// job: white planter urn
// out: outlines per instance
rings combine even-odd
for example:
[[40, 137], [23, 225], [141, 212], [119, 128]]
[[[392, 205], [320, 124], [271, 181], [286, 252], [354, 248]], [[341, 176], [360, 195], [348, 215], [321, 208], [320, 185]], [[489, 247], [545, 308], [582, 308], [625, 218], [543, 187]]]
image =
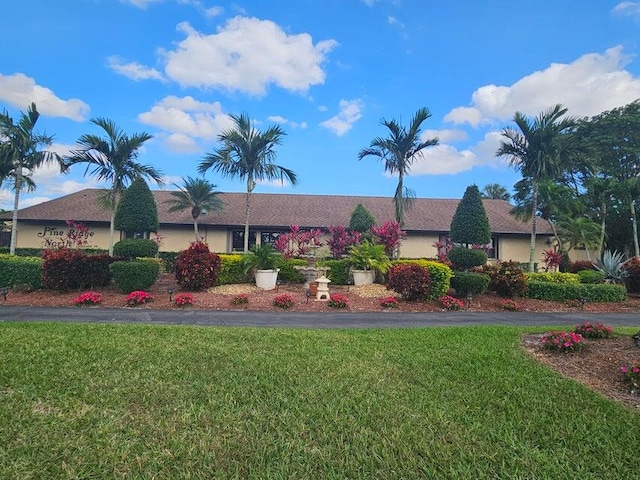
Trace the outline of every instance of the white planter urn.
[[266, 290], [272, 290], [276, 288], [276, 286], [279, 269], [273, 270], [256, 270], [255, 275], [256, 286], [261, 289]]
[[354, 282], [354, 286], [373, 284], [375, 280], [375, 270], [352, 270]]

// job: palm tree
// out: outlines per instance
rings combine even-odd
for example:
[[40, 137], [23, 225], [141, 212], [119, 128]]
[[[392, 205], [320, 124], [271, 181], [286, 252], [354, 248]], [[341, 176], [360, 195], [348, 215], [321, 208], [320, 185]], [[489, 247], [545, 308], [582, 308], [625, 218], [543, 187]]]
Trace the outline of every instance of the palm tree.
[[97, 177], [98, 180], [107, 182], [111, 185], [102, 198], [103, 205], [111, 212], [109, 242], [109, 254], [113, 255], [114, 220], [116, 208], [121, 194], [128, 184], [136, 178], [140, 177], [153, 180], [161, 186], [162, 182], [162, 173], [153, 167], [136, 162], [140, 149], [145, 142], [151, 139], [152, 135], [145, 132], [127, 135], [112, 121], [104, 118], [91, 119], [91, 123], [103, 129], [107, 138], [89, 134], [82, 135], [77, 142], [79, 148], [71, 151], [71, 155], [67, 159], [67, 165], [86, 164], [85, 175], [89, 174]]
[[246, 181], [244, 241], [244, 252], [248, 252], [249, 238], [249, 220], [250, 196], [258, 181], [280, 179], [283, 183], [286, 179], [294, 186], [297, 182], [297, 176], [293, 171], [284, 167], [273, 163], [275, 156], [275, 146], [280, 145], [285, 132], [277, 125], [272, 125], [264, 131], [252, 127], [248, 114], [244, 112], [240, 115], [230, 115], [234, 123], [233, 128], [223, 131], [218, 137], [221, 147], [206, 155], [199, 165], [199, 172], [205, 174], [210, 168], [225, 177], [236, 178]]
[[591, 260], [589, 250], [598, 247], [601, 233], [601, 225], [586, 217], [582, 216], [564, 216], [558, 223], [558, 233], [564, 240], [564, 244], [568, 245], [567, 252], [576, 247], [582, 246], [586, 249], [587, 260]]
[[52, 143], [54, 137], [33, 132], [40, 116], [35, 103], [31, 103], [26, 113], [21, 112], [20, 120], [16, 124], [6, 111], [0, 115], [0, 173], [3, 178], [9, 177], [13, 180], [14, 200], [11, 233], [10, 254], [15, 254], [17, 238], [17, 228], [20, 191], [26, 187], [32, 191], [35, 187], [30, 177], [34, 170], [47, 163], [58, 163], [61, 172], [66, 172], [66, 167], [63, 161], [56, 153], [40, 149], [40, 147], [49, 147]]
[[225, 204], [218, 196], [220, 192], [216, 191], [217, 186], [204, 179], [187, 177], [183, 179], [183, 185], [181, 186], [174, 184], [178, 189], [178, 191], [171, 192], [172, 198], [164, 202], [170, 206], [169, 212], [181, 211], [190, 209], [193, 220], [195, 237], [196, 242], [200, 241], [198, 229], [198, 217], [211, 211], [221, 210]]
[[393, 175], [398, 174], [398, 184], [394, 196], [394, 203], [396, 220], [400, 225], [404, 225], [404, 209], [410, 207], [411, 201], [415, 196], [414, 192], [404, 186], [404, 177], [408, 173], [413, 162], [418, 158], [422, 158], [423, 150], [428, 147], [438, 145], [438, 138], [420, 140], [420, 128], [422, 123], [432, 115], [427, 108], [420, 108], [413, 117], [408, 130], [395, 120], [381, 120], [381, 124], [389, 130], [389, 136], [385, 138], [377, 137], [372, 140], [369, 147], [361, 150], [358, 155], [359, 161], [367, 156], [377, 157], [384, 162], [385, 171]]
[[568, 110], [559, 104], [541, 113], [532, 121], [520, 112], [516, 112], [513, 120], [519, 130], [508, 127], [503, 130], [502, 135], [506, 140], [502, 140], [495, 156], [506, 156], [512, 166], [518, 168], [524, 178], [529, 180], [531, 184], [531, 236], [529, 270], [533, 272], [535, 263], [536, 227], [536, 215], [538, 208], [537, 204], [540, 181], [559, 178], [561, 172], [563, 161], [567, 161], [573, 154], [576, 145], [566, 140], [565, 136], [576, 124], [576, 118], [564, 116]]
[[483, 199], [496, 199], [508, 201], [511, 199], [511, 195], [505, 187], [497, 183], [484, 185], [481, 195]]

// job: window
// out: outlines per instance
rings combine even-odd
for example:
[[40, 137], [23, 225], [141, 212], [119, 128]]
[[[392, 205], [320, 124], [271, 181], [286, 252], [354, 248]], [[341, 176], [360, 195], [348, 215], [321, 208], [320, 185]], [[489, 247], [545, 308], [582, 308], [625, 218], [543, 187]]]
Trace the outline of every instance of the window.
[[149, 239], [150, 237], [150, 232], [146, 231], [126, 231], [125, 234], [125, 238], [128, 239]]
[[486, 250], [488, 258], [495, 259], [499, 259], [499, 252], [498, 248], [499, 242], [499, 238], [496, 236], [491, 238], [491, 242], [487, 245], [487, 249]]
[[[244, 250], [244, 230], [233, 230], [232, 233], [232, 251], [241, 252]], [[249, 232], [249, 248], [255, 246], [255, 241], [256, 235], [255, 231], [251, 230]]]
[[268, 244], [274, 245], [278, 237], [282, 232], [268, 232], [265, 231], [261, 232], [261, 244], [265, 244], [270, 243]]

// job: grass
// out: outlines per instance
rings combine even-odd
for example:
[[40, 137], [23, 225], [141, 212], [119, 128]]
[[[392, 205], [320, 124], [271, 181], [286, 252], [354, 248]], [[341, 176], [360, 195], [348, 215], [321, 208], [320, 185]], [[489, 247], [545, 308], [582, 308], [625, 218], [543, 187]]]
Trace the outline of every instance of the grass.
[[517, 348], [522, 328], [484, 327], [344, 331], [312, 330], [1, 323], [0, 339], [0, 478], [379, 478], [502, 478], [639, 478], [637, 454], [640, 437], [640, 416], [535, 363]]

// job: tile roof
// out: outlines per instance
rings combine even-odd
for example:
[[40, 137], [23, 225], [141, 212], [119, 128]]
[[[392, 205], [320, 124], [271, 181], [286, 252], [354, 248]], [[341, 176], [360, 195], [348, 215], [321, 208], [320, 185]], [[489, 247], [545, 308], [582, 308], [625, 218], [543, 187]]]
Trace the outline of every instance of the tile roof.
[[[378, 224], [394, 219], [394, 211], [392, 197], [382, 197], [326, 195], [275, 194], [252, 193], [251, 197], [250, 216], [250, 225], [256, 227], [273, 227], [286, 228], [295, 224], [308, 228], [316, 228], [349, 224], [351, 213], [359, 202], [372, 213]], [[98, 201], [99, 194], [105, 190], [86, 189], [75, 193], [19, 210], [19, 219], [23, 221], [64, 221], [68, 219], [83, 222], [108, 222], [110, 218], [109, 212], [101, 207]], [[447, 232], [459, 200], [449, 199], [415, 198], [412, 208], [405, 212], [405, 231], [417, 231]], [[220, 197], [226, 205], [223, 211], [205, 214], [199, 218], [199, 224], [224, 227], [244, 225], [245, 193], [221, 193]], [[504, 200], [483, 200], [493, 233], [529, 234], [531, 223], [518, 221], [510, 213], [511, 205]], [[153, 194], [158, 208], [160, 224], [177, 224], [192, 225], [190, 210], [169, 213], [165, 201], [171, 197], [171, 190], [153, 190]], [[550, 234], [551, 230], [545, 221], [538, 221], [539, 234]], [[11, 212], [0, 215], [5, 220], [11, 218]]]

